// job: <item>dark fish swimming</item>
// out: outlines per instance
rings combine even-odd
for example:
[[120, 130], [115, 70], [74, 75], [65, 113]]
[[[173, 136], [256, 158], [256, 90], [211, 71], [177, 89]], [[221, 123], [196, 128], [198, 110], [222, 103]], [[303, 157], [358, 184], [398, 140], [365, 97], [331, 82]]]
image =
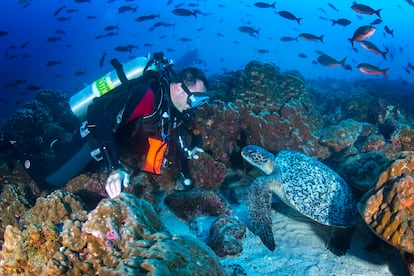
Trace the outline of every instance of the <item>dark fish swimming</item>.
[[26, 41], [20, 45], [21, 50], [22, 49], [27, 47], [30, 42], [31, 41]]
[[323, 42], [323, 39], [324, 35], [317, 36], [313, 34], [307, 33], [302, 33], [298, 36], [301, 38], [305, 40], [312, 41], [318, 41], [318, 40], [322, 42]]
[[0, 37], [5, 36], [7, 36], [8, 35], [8, 31], [0, 30]]
[[293, 41], [297, 41], [298, 39], [298, 37], [296, 37], [284, 36], [280, 38], [280, 41], [287, 42]]
[[257, 2], [253, 5], [259, 8], [275, 8], [275, 6], [276, 2], [274, 2], [271, 4], [270, 4], [263, 2]]
[[107, 55], [107, 54], [106, 50], [100, 58], [99, 63], [99, 67], [102, 67], [104, 63], [106, 55]]
[[384, 28], [384, 29], [386, 32], [387, 33], [391, 35], [393, 38], [394, 36], [394, 30], [392, 30], [387, 26], [389, 25], [385, 25]]
[[194, 11], [189, 10], [184, 8], [179, 8], [172, 10], [172, 13], [179, 16], [192, 16], [197, 17], [197, 13]]
[[348, 39], [351, 43], [353, 47], [354, 43], [354, 41], [360, 41], [370, 37], [371, 36], [375, 33], [376, 29], [374, 26], [368, 25], [363, 25], [358, 28], [355, 31], [352, 38]]
[[257, 52], [261, 54], [269, 53], [269, 50], [260, 48], [261, 49], [257, 49]]
[[79, 76], [86, 75], [87, 71], [85, 70], [79, 70], [75, 72], [74, 73], [75, 76]]
[[138, 7], [136, 5], [135, 7], [129, 6], [122, 6], [118, 8], [118, 13], [121, 13], [119, 14], [126, 12], [131, 11], [135, 13], [136, 12]]
[[408, 68], [404, 66], [402, 67], [405, 72], [409, 74], [411, 74], [411, 71], [408, 69], [410, 68]]
[[69, 21], [70, 19], [71, 18], [66, 16], [62, 16], [55, 19], [60, 22]]
[[161, 16], [159, 15], [161, 14], [148, 14], [150, 15], [145, 15], [137, 17], [135, 20], [137, 22], [141, 22], [154, 19]]
[[339, 12], [339, 8], [338, 10], [332, 3], [328, 3], [329, 8], [330, 7], [337, 12]]
[[335, 19], [330, 19], [332, 22], [332, 26], [334, 26], [336, 24], [343, 26], [346, 26], [352, 23], [350, 20], [343, 18], [339, 18], [341, 19], [333, 20]]
[[389, 69], [390, 68], [381, 69], [371, 64], [366, 63], [362, 63], [357, 66], [357, 67], [359, 70], [361, 72], [365, 74], [376, 75], [380, 75], [381, 73], [384, 77], [385, 79], [387, 76], [387, 72]]
[[298, 22], [299, 25], [300, 23], [300, 21], [304, 18], [297, 18], [295, 15], [288, 11], [279, 11], [278, 14], [282, 17], [290, 20], [294, 20]]
[[46, 40], [49, 42], [54, 42], [61, 41], [61, 37], [50, 37]]
[[138, 49], [138, 46], [130, 44], [123, 46], [118, 46], [114, 48], [116, 51], [121, 52], [131, 52], [134, 48]]
[[344, 58], [340, 61], [338, 61], [330, 56], [325, 54], [321, 54], [317, 59], [318, 62], [323, 66], [329, 67], [332, 68], [340, 66], [341, 67], [345, 67], [346, 56], [345, 58]]
[[48, 61], [45, 65], [47, 67], [51, 67], [56, 65], [61, 64], [61, 60], [52, 60]]
[[158, 27], [162, 26], [167, 27], [172, 27], [176, 25], [172, 23], [161, 22], [157, 22], [153, 24], [154, 27]]
[[365, 14], [370, 15], [375, 14], [379, 17], [381, 17], [380, 12], [383, 9], [380, 9], [376, 10], [368, 6], [363, 4], [359, 4], [355, 2], [354, 2], [352, 6], [351, 5], [351, 9], [358, 13], [363, 14]]
[[361, 47], [373, 53], [380, 55], [385, 59], [386, 59], [386, 54], [388, 53], [388, 49], [384, 50], [386, 51], [381, 51], [375, 44], [369, 41], [365, 40], [362, 40], [358, 43], [362, 46]]
[[258, 36], [260, 29], [255, 29], [249, 26], [241, 26], [237, 28], [239, 29], [238, 30], [242, 32], [250, 34], [251, 36], [255, 36], [257, 34]]
[[111, 31], [117, 29], [119, 29], [119, 25], [109, 25], [103, 28], [105, 29], [103, 30], [107, 31]]
[[382, 19], [378, 18], [376, 19], [369, 24], [371, 25], [376, 25], [382, 23]]
[[67, 7], [64, 5], [60, 7], [54, 12], [54, 16], [56, 16], [65, 8]]

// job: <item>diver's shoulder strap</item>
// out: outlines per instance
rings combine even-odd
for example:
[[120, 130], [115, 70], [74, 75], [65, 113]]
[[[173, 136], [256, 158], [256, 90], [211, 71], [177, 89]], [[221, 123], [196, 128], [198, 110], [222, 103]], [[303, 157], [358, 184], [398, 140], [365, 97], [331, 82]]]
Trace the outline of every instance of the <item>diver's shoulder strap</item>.
[[128, 82], [128, 80], [126, 76], [124, 69], [123, 71], [123, 66], [119, 61], [118, 59], [114, 58], [110, 61], [111, 64], [114, 68], [115, 69], [119, 79], [120, 79], [121, 83], [124, 84]]

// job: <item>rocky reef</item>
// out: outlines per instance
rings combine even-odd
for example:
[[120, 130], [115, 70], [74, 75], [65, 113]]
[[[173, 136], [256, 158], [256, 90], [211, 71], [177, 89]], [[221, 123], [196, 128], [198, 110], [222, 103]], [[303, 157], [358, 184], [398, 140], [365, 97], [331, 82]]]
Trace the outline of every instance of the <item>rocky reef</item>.
[[246, 227], [240, 220], [235, 217], [227, 215], [222, 215], [217, 218], [212, 224], [210, 230], [210, 234], [207, 243], [216, 253], [219, 257], [239, 255], [242, 252], [243, 248], [241, 240], [242, 240], [246, 233]]
[[[121, 148], [121, 160], [132, 174], [130, 186], [120, 198], [107, 200], [104, 185], [107, 173], [101, 164], [93, 165], [71, 181], [60, 191], [42, 191], [16, 161], [13, 151], [3, 145], [0, 153], [1, 217], [0, 240], [2, 245], [0, 269], [2, 273], [28, 273], [44, 275], [85, 274], [122, 275], [127, 274], [150, 275], [185, 274], [186, 270], [208, 275], [222, 275], [223, 271], [216, 256], [238, 255], [242, 251], [241, 242], [247, 227], [234, 216], [231, 204], [245, 204], [246, 188], [257, 172], [241, 159], [240, 150], [251, 143], [275, 153], [286, 149], [295, 150], [316, 158], [340, 174], [362, 198], [360, 208], [363, 218], [373, 231], [401, 251], [409, 267], [413, 265], [412, 259], [414, 239], [412, 221], [413, 217], [411, 188], [413, 184], [414, 119], [407, 101], [396, 102], [390, 95], [392, 87], [379, 87], [370, 82], [354, 84], [326, 82], [308, 82], [296, 72], [281, 72], [274, 64], [251, 61], [244, 69], [211, 77], [211, 102], [197, 109], [194, 118], [188, 121], [187, 137], [191, 144], [204, 149], [197, 160], [188, 162], [195, 189], [188, 191], [176, 191], [180, 164], [164, 169], [161, 176], [150, 175], [140, 171], [142, 160], [130, 148]], [[54, 153], [48, 148], [51, 140], [57, 138], [63, 142], [68, 141], [80, 123], [70, 112], [67, 96], [59, 92], [44, 90], [31, 102], [18, 109], [0, 130], [46, 160]], [[164, 203], [180, 218], [190, 224], [202, 216], [216, 217], [205, 243], [191, 238], [172, 235], [164, 226], [157, 213], [163, 206], [159, 201], [159, 194], [165, 195]], [[195, 261], [195, 254], [202, 256]]]
[[[112, 200], [106, 199], [102, 200], [95, 209], [88, 213], [82, 208], [83, 204], [80, 199], [71, 193], [57, 191], [44, 198], [40, 197], [34, 206], [25, 213], [26, 220], [23, 227], [8, 225], [3, 236], [5, 240], [0, 256], [2, 261], [0, 270], [2, 274], [70, 275], [91, 275], [96, 273], [103, 275], [224, 275], [218, 259], [212, 250], [200, 241], [190, 237], [170, 234], [151, 205], [146, 201], [129, 194], [123, 193], [118, 197]], [[43, 210], [40, 215], [38, 210]]]

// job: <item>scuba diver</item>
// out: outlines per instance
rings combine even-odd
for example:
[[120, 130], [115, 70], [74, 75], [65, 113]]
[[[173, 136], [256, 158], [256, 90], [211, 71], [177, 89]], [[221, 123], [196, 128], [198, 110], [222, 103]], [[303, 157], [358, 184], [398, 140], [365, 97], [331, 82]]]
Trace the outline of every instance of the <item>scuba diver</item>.
[[[32, 178], [39, 186], [56, 188], [64, 186], [69, 180], [77, 175], [93, 160], [99, 161], [104, 160], [109, 173], [105, 186], [107, 192], [110, 198], [116, 197], [121, 191], [123, 187], [128, 187], [130, 176], [123, 167], [119, 159], [118, 144], [120, 140], [127, 140], [130, 145], [140, 142], [144, 142], [146, 154], [145, 163], [142, 170], [154, 174], [159, 174], [166, 161], [164, 156], [171, 147], [181, 155], [179, 162], [193, 158], [198, 159], [197, 155], [202, 149], [195, 147], [189, 150], [182, 132], [186, 119], [191, 117], [192, 110], [210, 100], [207, 91], [209, 85], [205, 74], [199, 69], [192, 67], [186, 68], [176, 74], [172, 68], [172, 62], [164, 58], [163, 53], [155, 53], [145, 67], [141, 76], [132, 80], [128, 80], [120, 63], [116, 60], [111, 61], [122, 84], [108, 93], [94, 99], [87, 109], [86, 120], [74, 135], [70, 142], [45, 166], [33, 155], [19, 149], [17, 143], [10, 139], [10, 143], [16, 147], [21, 163]], [[183, 171], [179, 173], [183, 178], [183, 188], [191, 188], [192, 182], [186, 170], [187, 165], [182, 165]], [[157, 66], [158, 70], [144, 70], [153, 65]], [[50, 146], [58, 146], [60, 141], [54, 140]]]

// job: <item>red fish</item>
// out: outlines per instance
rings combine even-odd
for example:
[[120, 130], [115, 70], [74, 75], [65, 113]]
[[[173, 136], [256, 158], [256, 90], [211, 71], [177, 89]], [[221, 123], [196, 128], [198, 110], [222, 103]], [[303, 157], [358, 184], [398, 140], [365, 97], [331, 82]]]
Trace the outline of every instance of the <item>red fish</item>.
[[355, 1], [351, 7], [351, 9], [358, 13], [363, 14], [365, 14], [370, 15], [375, 14], [379, 17], [381, 17], [380, 12], [383, 9], [380, 9], [376, 10], [366, 5], [362, 4], [357, 4]]
[[386, 79], [387, 77], [387, 72], [389, 69], [390, 68], [380, 69], [373, 65], [366, 63], [362, 63], [357, 66], [357, 67], [362, 73], [367, 74], [374, 75], [378, 75], [382, 74]]
[[370, 37], [371, 36], [375, 33], [376, 29], [374, 26], [368, 25], [364, 25], [360, 27], [354, 32], [354, 33], [352, 38], [348, 39], [351, 43], [353, 47], [354, 44], [354, 41], [360, 41]]
[[376, 54], [381, 55], [385, 60], [386, 58], [386, 53], [387, 55], [388, 51], [387, 47], [385, 51], [381, 51], [376, 45], [369, 41], [363, 40], [358, 42], [360, 43], [359, 44], [365, 49]]

